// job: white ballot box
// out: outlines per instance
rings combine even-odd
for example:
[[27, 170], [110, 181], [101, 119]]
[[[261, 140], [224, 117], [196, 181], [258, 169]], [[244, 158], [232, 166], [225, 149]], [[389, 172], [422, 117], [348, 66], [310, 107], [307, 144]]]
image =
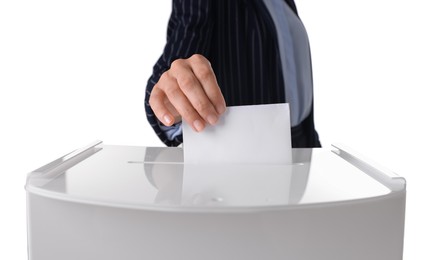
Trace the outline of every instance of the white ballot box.
[[402, 260], [406, 192], [404, 179], [382, 168], [345, 148], [339, 147], [292, 150], [292, 164], [185, 164], [181, 148], [139, 147], [105, 145], [99, 142], [87, 147], [77, 150], [30, 173], [26, 181], [29, 260], [108, 260], [119, 259], [134, 260], [138, 259], [163, 260], [175, 259], [192, 260], [258, 260], [262, 259], [317, 260]]

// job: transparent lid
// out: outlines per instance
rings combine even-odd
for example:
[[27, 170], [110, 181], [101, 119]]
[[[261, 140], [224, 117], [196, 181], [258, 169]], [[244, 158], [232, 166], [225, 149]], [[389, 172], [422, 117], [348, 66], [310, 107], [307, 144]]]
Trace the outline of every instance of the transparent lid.
[[181, 148], [140, 147], [124, 146], [110, 146], [97, 143], [67, 155], [33, 172], [28, 175], [26, 188], [28, 192], [56, 199], [110, 206], [159, 210], [192, 211], [215, 211], [250, 210], [340, 202], [383, 196], [405, 189], [405, 180], [357, 157], [342, 149], [329, 150], [324, 148], [306, 149], [293, 149], [293, 163], [288, 165], [242, 164], [204, 164], [183, 164], [183, 152]]

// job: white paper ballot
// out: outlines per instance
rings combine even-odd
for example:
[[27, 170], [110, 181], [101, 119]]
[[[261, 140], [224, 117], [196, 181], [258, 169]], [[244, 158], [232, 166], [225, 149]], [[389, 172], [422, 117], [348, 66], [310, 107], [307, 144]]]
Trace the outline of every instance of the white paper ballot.
[[184, 162], [193, 164], [204, 163], [246, 163], [257, 164], [261, 163], [276, 164], [290, 164], [292, 160], [290, 121], [289, 104], [280, 104], [258, 105], [227, 107], [226, 111], [220, 118], [217, 124], [213, 126], [208, 125], [203, 131], [199, 133], [194, 131], [189, 125], [183, 122], [184, 154]]

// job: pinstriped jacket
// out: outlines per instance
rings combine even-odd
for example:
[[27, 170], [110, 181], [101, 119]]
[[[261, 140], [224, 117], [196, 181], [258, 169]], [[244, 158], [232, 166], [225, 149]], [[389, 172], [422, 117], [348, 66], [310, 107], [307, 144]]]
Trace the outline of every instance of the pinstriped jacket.
[[[174, 0], [167, 30], [167, 42], [163, 52], [153, 68], [153, 73], [147, 83], [145, 99], [145, 108], [148, 121], [160, 139], [168, 146], [176, 146], [183, 142], [182, 134], [178, 136], [173, 140], [169, 140], [161, 129], [159, 124], [148, 102], [151, 91], [163, 73], [170, 68], [172, 62], [179, 58], [187, 58], [195, 54], [201, 54], [209, 60], [216, 75], [218, 83], [224, 96], [227, 106], [281, 103], [285, 102], [285, 92], [282, 67], [280, 57], [276, 31], [274, 23], [268, 11], [261, 0]], [[299, 125], [292, 128], [293, 147], [311, 147], [320, 146], [314, 126], [313, 112]], [[293, 0], [285, 0], [292, 10], [298, 14]], [[298, 140], [294, 137], [299, 136]]]

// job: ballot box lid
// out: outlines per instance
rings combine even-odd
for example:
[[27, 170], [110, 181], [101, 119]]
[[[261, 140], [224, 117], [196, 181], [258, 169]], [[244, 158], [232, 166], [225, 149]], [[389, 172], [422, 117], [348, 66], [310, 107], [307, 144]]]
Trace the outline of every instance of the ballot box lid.
[[121, 146], [105, 145], [100, 142], [96, 142], [62, 157], [28, 174], [26, 186], [27, 193], [47, 197], [52, 199], [103, 206], [165, 211], [198, 211], [202, 212], [223, 211], [249, 211], [282, 209], [289, 207], [307, 207], [321, 205], [331, 205], [335, 203], [349, 203], [382, 197], [405, 191], [405, 179], [371, 161], [343, 146], [334, 146], [330, 148], [292, 149], [292, 164], [185, 164], [183, 158], [182, 148]]

